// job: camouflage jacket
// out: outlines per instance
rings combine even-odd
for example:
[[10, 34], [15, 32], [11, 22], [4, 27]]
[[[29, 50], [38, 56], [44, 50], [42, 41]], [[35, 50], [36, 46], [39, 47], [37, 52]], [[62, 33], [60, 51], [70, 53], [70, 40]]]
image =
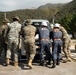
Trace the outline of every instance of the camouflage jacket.
[[63, 35], [63, 39], [70, 39], [70, 38], [67, 32], [64, 27], [60, 26], [60, 31], [61, 31]]
[[0, 28], [0, 35], [1, 37], [5, 37], [4, 33], [6, 28], [7, 30], [7, 25], [2, 25]]
[[19, 39], [19, 33], [21, 30], [21, 24], [16, 21], [14, 22], [9, 25], [8, 26], [8, 27], [5, 32], [5, 35], [7, 35], [8, 40], [14, 40]]
[[31, 42], [35, 42], [35, 39], [36, 27], [35, 27], [31, 25], [29, 25], [25, 26], [22, 30], [22, 34], [25, 41]]

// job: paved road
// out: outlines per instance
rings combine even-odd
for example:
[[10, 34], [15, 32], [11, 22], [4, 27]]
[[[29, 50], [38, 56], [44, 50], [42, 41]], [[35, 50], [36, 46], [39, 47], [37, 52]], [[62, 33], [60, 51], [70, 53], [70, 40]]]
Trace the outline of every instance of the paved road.
[[1, 65], [0, 66], [0, 75], [76, 75], [76, 62], [70, 62], [66, 63], [61, 63], [60, 66], [55, 67], [57, 68], [52, 69], [51, 66], [46, 67], [46, 66], [43, 67], [38, 65], [37, 63], [34, 64], [34, 68], [31, 70], [25, 65], [27, 64], [20, 64], [20, 66], [19, 67], [15, 67], [11, 65], [10, 65], [6, 67], [5, 67]]
[[[63, 63], [61, 62], [60, 66], [55, 67], [57, 68], [52, 69], [51, 66], [52, 65], [46, 66], [43, 67], [38, 65], [40, 63], [36, 62], [38, 63], [33, 63], [34, 67], [31, 71], [27, 66], [26, 67], [25, 61], [21, 63], [20, 63], [18, 67], [14, 67], [13, 65], [10, 65], [6, 67], [2, 65], [2, 61], [3, 62], [0, 58], [0, 75], [76, 75], [76, 62], [75, 61], [66, 63]], [[74, 48], [74, 46], [76, 43], [74, 40], [75, 43], [72, 43], [71, 48], [70, 46], [72, 53], [71, 55], [75, 58], [76, 58], [76, 52]]]

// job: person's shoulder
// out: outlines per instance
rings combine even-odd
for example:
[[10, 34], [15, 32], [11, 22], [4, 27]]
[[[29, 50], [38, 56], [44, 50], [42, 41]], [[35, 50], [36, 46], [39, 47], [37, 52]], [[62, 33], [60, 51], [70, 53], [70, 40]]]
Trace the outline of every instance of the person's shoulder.
[[65, 29], [63, 26], [60, 26], [60, 29], [66, 30]]
[[36, 29], [36, 27], [32, 25], [30, 25], [31, 27]]
[[18, 25], [19, 26], [20, 26], [22, 25], [18, 22], [12, 22]]
[[18, 22], [19, 26], [20, 25], [22, 24]]
[[8, 26], [12, 25], [13, 24], [15, 23], [13, 22], [11, 22]]
[[20, 23], [17, 25], [21, 27], [22, 26]]

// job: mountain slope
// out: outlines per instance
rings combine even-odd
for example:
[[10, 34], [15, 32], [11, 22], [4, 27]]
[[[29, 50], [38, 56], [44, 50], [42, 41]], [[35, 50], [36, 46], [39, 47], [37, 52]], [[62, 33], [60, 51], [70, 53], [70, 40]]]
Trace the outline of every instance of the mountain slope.
[[61, 9], [61, 11], [56, 14], [56, 17], [57, 19], [62, 17], [69, 13], [71, 14], [75, 14], [76, 12], [76, 0], [73, 0], [73, 1], [64, 6], [65, 7]]

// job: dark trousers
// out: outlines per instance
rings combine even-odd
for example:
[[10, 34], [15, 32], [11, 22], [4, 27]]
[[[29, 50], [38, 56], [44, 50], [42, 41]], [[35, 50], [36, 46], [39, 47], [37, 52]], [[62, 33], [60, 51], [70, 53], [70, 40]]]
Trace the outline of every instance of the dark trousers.
[[5, 58], [6, 56], [7, 48], [7, 44], [5, 43], [4, 42], [4, 46]]
[[4, 55], [5, 53], [4, 57], [6, 57], [7, 48], [7, 44], [3, 42], [0, 44], [0, 56], [1, 56], [3, 49], [4, 51]]
[[58, 61], [56, 60], [60, 61], [61, 55], [61, 51], [62, 41], [60, 40], [55, 40], [53, 43], [52, 53], [53, 61]]
[[45, 41], [40, 41], [40, 60], [43, 61], [44, 59], [44, 50], [46, 52], [46, 56], [48, 60], [51, 60], [51, 56], [50, 49], [50, 41], [49, 41], [43, 40]]

